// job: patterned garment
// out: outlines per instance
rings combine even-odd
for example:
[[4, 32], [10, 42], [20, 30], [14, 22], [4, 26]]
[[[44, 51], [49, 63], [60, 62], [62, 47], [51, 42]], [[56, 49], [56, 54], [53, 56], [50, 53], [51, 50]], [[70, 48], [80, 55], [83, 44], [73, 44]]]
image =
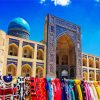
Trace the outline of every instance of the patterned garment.
[[37, 81], [36, 85], [37, 87], [36, 88], [37, 100], [46, 100], [46, 79], [44, 78], [37, 78]]
[[80, 87], [81, 87], [83, 98], [83, 100], [88, 100], [87, 89], [85, 86], [85, 85], [84, 81], [81, 81]]
[[30, 96], [31, 89], [30, 84], [30, 79], [31, 78], [27, 77], [25, 79], [25, 100], [30, 100], [31, 99]]
[[30, 81], [31, 91], [31, 100], [37, 100], [36, 88], [36, 84], [37, 80], [36, 78], [30, 77]]
[[62, 83], [62, 88], [63, 86], [62, 91], [62, 100], [71, 100], [71, 90], [69, 86], [69, 80], [67, 79], [68, 80], [64, 79], [61, 79], [63, 80]]
[[[63, 88], [66, 88], [64, 89], [62, 94], [64, 94], [63, 100], [66, 99], [64, 100], [69, 100], [67, 99], [71, 100], [69, 98], [69, 91], [68, 80], [64, 80], [63, 84], [62, 82]], [[64, 92], [64, 90], [65, 90], [65, 91]]]
[[71, 92], [71, 100], [75, 100], [75, 96], [73, 87], [74, 85], [74, 80], [70, 80], [69, 83], [69, 88]]
[[53, 91], [52, 93], [53, 90], [51, 80], [51, 78], [47, 78], [48, 90], [47, 89], [48, 93], [48, 100], [53, 100]]
[[18, 100], [25, 100], [25, 91], [24, 86], [25, 88], [25, 82], [24, 77], [18, 77], [17, 79], [17, 83], [18, 93], [17, 91], [18, 96]]
[[6, 83], [5, 81], [4, 85], [5, 84], [3, 88], [4, 88], [3, 95], [5, 95], [5, 100], [12, 100], [13, 90], [12, 83]]

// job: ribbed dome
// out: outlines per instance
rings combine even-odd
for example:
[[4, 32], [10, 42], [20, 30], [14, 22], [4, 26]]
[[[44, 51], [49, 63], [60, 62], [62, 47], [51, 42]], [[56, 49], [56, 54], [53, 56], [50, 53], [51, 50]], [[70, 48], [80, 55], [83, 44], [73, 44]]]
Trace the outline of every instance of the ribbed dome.
[[28, 34], [30, 33], [30, 27], [28, 23], [22, 18], [18, 17], [18, 18], [13, 19], [10, 23], [8, 27], [8, 30], [15, 29], [13, 28], [23, 30], [29, 33]]

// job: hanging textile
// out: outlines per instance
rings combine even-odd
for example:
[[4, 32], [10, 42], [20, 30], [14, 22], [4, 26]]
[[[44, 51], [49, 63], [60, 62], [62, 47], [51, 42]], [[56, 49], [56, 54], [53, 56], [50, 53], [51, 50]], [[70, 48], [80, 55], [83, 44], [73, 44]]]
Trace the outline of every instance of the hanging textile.
[[74, 80], [69, 80], [69, 87], [71, 95], [71, 100], [75, 100], [75, 96], [73, 86], [74, 88]]
[[98, 97], [99, 100], [100, 100], [100, 87], [98, 86], [98, 82], [95, 81], [94, 83], [94, 87], [95, 86]]
[[75, 100], [78, 100], [79, 95], [78, 92], [77, 87], [75, 83], [75, 80], [74, 83], [74, 88], [73, 86], [75, 96]]
[[47, 87], [48, 91], [47, 89], [48, 95], [48, 100], [53, 100], [53, 88], [51, 78], [47, 78], [48, 89]]
[[37, 100], [36, 89], [36, 85], [37, 79], [32, 77], [30, 77], [30, 81], [31, 91], [31, 95], [30, 93], [31, 97], [31, 100]]
[[83, 100], [88, 100], [88, 98], [86, 96], [86, 92], [84, 84], [84, 81], [81, 81], [80, 87], [81, 87], [82, 94], [83, 98]]
[[81, 88], [80, 86], [81, 82], [80, 80], [75, 79], [75, 81], [77, 88], [79, 96], [78, 95], [78, 100], [83, 100]]
[[93, 82], [91, 82], [91, 86], [93, 91], [94, 97], [95, 95], [95, 100], [98, 100], [98, 97], [95, 86], [94, 86]]
[[24, 94], [25, 90], [25, 82], [24, 77], [18, 77], [17, 80], [17, 85], [16, 85], [18, 89], [17, 93], [18, 95], [18, 99], [21, 100], [25, 100], [25, 92]]
[[63, 77], [61, 80], [62, 93], [62, 100], [69, 100], [67, 99], [68, 97], [68, 87], [69, 89], [66, 79], [65, 81]]
[[74, 80], [63, 78], [60, 80], [57, 78], [46, 78], [48, 79], [43, 78], [25, 77], [12, 78], [11, 76], [7, 76], [0, 78], [0, 99], [3, 100], [100, 100], [100, 82], [94, 81], [96, 82], [85, 81], [81, 81], [76, 79]]
[[30, 84], [30, 79], [31, 78], [27, 77], [25, 79], [25, 100], [30, 100], [31, 98], [30, 94], [31, 90], [30, 92], [31, 89]]
[[37, 100], [46, 100], [46, 79], [44, 78], [37, 78], [37, 81], [36, 85], [37, 87], [36, 88]]
[[62, 94], [60, 81], [59, 79], [54, 79], [53, 81], [52, 79], [53, 87], [54, 92], [53, 90], [54, 94], [54, 100], [61, 100], [62, 98], [61, 99]]

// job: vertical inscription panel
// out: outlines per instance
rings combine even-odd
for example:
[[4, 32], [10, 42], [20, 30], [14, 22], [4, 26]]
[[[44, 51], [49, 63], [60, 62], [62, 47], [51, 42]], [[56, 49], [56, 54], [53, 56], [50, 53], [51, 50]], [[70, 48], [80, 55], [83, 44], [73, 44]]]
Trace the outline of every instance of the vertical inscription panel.
[[54, 17], [50, 16], [48, 16], [48, 28], [47, 33], [48, 31], [47, 36], [47, 76], [50, 77], [56, 77], [56, 40], [55, 27], [55, 21]]

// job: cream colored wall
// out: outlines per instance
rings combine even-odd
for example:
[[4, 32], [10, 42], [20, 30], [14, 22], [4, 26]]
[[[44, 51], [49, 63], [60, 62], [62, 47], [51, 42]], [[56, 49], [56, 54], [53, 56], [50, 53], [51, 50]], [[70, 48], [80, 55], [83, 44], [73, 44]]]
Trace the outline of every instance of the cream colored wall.
[[[82, 66], [82, 69], [86, 69], [88, 74], [88, 81], [89, 79], [89, 75], [90, 71], [89, 73], [90, 70], [94, 71], [95, 78], [95, 82], [97, 80], [96, 77], [96, 72], [99, 71], [100, 71], [100, 61], [100, 57], [99, 57], [92, 55], [84, 53], [82, 53], [82, 55], [86, 55], [87, 59], [87, 66]], [[89, 57], [93, 57], [94, 63], [94, 67], [92, 68], [93, 67], [89, 67]], [[99, 68], [96, 68], [96, 58], [98, 58], [99, 60]]]
[[5, 61], [5, 56], [4, 56], [6, 52], [5, 51], [5, 45], [6, 37], [6, 33], [4, 31], [0, 30], [0, 77], [2, 74], [2, 72]]
[[[36, 42], [20, 38], [12, 36], [6, 35], [5, 32], [1, 31], [0, 32], [0, 74], [2, 75], [6, 75], [7, 62], [7, 58], [12, 58], [16, 59], [14, 58], [18, 59], [17, 72], [17, 76], [21, 76], [22, 61], [26, 61], [31, 62], [33, 63], [32, 70], [32, 76], [35, 77], [36, 75], [36, 62], [39, 62], [44, 63], [44, 72], [43, 77], [46, 77], [46, 45], [42, 43], [38, 42]], [[100, 71], [100, 57], [98, 57], [91, 55], [83, 53], [83, 55], [86, 55], [87, 57], [87, 66], [82, 66], [82, 68], [87, 70], [88, 74], [88, 81], [89, 79], [89, 70], [93, 70], [95, 75], [95, 81], [96, 79], [96, 71]], [[23, 41], [30, 42], [28, 43], [33, 43], [35, 44], [34, 51], [34, 56], [33, 60], [32, 58], [24, 58], [23, 59], [22, 54], [23, 49], [22, 51], [22, 45]], [[17, 56], [12, 56], [8, 55], [9, 43], [9, 38], [11, 38], [16, 39], [20, 41], [19, 44], [18, 56], [16, 57]], [[37, 60], [37, 45], [39, 44], [44, 46], [44, 60]], [[89, 60], [88, 62], [89, 56], [94, 57], [94, 68], [89, 67]], [[98, 58], [99, 58], [99, 69], [97, 68], [96, 67], [95, 59]]]
[[[28, 40], [16, 37], [12, 36], [6, 35], [6, 38], [5, 43], [6, 41], [5, 50], [6, 50], [5, 53], [5, 60], [2, 72], [3, 72], [3, 75], [6, 75], [7, 62], [7, 58], [12, 58], [16, 59], [14, 58], [18, 59], [17, 72], [17, 76], [21, 76], [22, 61], [32, 62], [33, 63], [32, 68], [32, 76], [35, 77], [36, 75], [36, 62], [40, 62], [44, 63], [44, 72], [43, 77], [46, 77], [46, 45], [41, 43]], [[35, 44], [34, 53], [34, 58], [26, 58], [22, 57], [22, 50], [23, 52], [22, 48], [23, 50], [22, 45], [23, 41]], [[8, 55], [9, 43], [9, 38], [13, 38], [14, 39], [19, 40], [19, 45], [18, 54], [17, 58], [16, 56], [12, 56]], [[37, 45], [39, 44], [44, 46], [44, 60], [37, 60]]]

